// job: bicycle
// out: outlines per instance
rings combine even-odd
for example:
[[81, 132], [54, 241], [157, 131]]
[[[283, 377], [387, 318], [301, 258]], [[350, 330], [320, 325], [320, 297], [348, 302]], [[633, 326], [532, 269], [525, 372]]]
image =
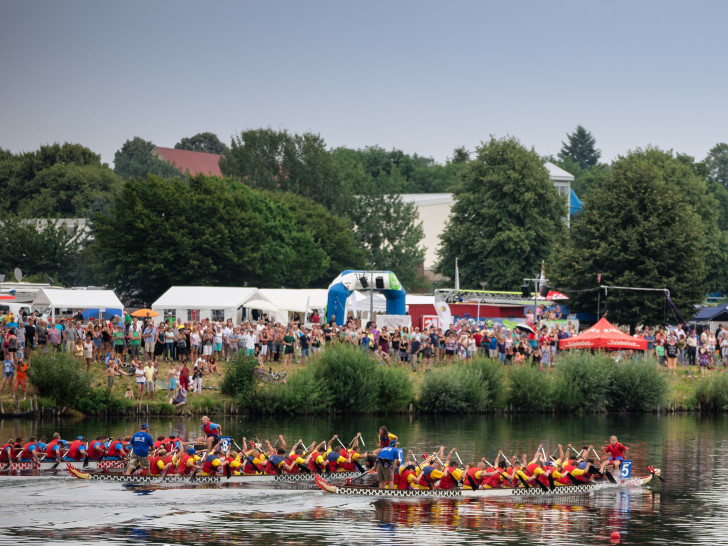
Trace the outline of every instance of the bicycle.
[[287, 380], [288, 373], [284, 370], [277, 372], [273, 372], [271, 366], [267, 371], [264, 367], [256, 368], [256, 373], [259, 381], [262, 381], [266, 383], [275, 382], [281, 383], [285, 383]]

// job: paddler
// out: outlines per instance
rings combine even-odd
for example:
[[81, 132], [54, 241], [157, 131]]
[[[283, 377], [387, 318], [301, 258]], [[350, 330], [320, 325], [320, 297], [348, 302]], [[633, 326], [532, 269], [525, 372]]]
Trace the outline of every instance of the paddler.
[[45, 461], [58, 461], [62, 455], [62, 450], [65, 444], [58, 432], [54, 432], [51, 442], [47, 444], [45, 452]]
[[338, 472], [343, 471], [350, 467], [351, 463], [351, 455], [339, 445], [334, 445], [334, 441], [338, 439], [338, 435], [334, 435], [329, 443], [329, 448], [327, 451], [326, 456], [327, 472]]
[[106, 446], [106, 453], [103, 460], [122, 460], [126, 459], [128, 455], [127, 452], [126, 447], [124, 444], [123, 439], [115, 439], [111, 438]]
[[36, 464], [40, 464], [40, 452], [36, 438], [32, 436], [27, 440], [29, 440], [23, 447], [23, 448], [19, 455], [19, 462], [31, 462]]
[[193, 447], [189, 447], [186, 452], [182, 456], [179, 461], [177, 469], [177, 473], [180, 475], [187, 475], [191, 474], [194, 470], [198, 470], [201, 468], [196, 464], [199, 459], [196, 455], [196, 451]]
[[209, 452], [215, 444], [220, 443], [221, 428], [219, 424], [212, 423], [208, 416], [202, 416], [201, 421], [202, 429], [206, 437], [198, 439], [198, 442], [205, 442]]
[[[444, 456], [444, 446], [440, 446], [439, 454], [430, 456], [422, 467], [422, 473], [417, 477], [417, 482], [420, 486], [421, 489], [434, 489], [437, 481], [444, 477], [444, 473], [441, 469], [442, 466], [440, 462]], [[445, 462], [446, 467], [449, 463], [450, 457], [454, 451], [454, 448], [448, 456]]]
[[222, 472], [228, 463], [227, 456], [219, 445], [216, 445], [212, 452], [206, 456], [202, 464], [200, 472], [201, 476], [215, 476], [220, 472]]
[[397, 473], [394, 477], [394, 483], [397, 489], [408, 490], [414, 489], [413, 482], [415, 482], [417, 475], [417, 467], [408, 457], [406, 461], [400, 464]]
[[147, 423], [142, 423], [140, 430], [133, 435], [131, 440], [132, 450], [130, 454], [125, 475], [129, 475], [139, 467], [143, 468], [148, 474], [150, 469], [149, 450], [154, 447], [154, 439], [148, 432], [149, 427]]
[[74, 440], [72, 441], [68, 449], [63, 458], [64, 461], [75, 462], [82, 461], [87, 455], [87, 450], [84, 436], [79, 436]]
[[99, 436], [93, 441], [89, 443], [88, 448], [88, 456], [89, 460], [98, 461], [102, 459], [106, 451], [105, 442], [108, 438], [105, 436]]
[[458, 468], [458, 461], [451, 461], [451, 456], [457, 450], [453, 448], [445, 462], [445, 465], [443, 471], [443, 476], [440, 480], [437, 486], [437, 489], [451, 490], [457, 488], [463, 476], [463, 469]]
[[149, 469], [149, 474], [153, 476], [158, 476], [164, 474], [174, 473], [175, 469], [173, 459], [173, 455], [167, 452], [164, 447], [159, 447], [155, 455], [149, 457], [150, 466]]
[[609, 459], [603, 462], [600, 468], [600, 472], [603, 473], [607, 467], [614, 467], [618, 472], [621, 464], [624, 460], [624, 456], [628, 448], [628, 447], [618, 442], [617, 436], [612, 435], [610, 438], [610, 442], [603, 451], [610, 455]]

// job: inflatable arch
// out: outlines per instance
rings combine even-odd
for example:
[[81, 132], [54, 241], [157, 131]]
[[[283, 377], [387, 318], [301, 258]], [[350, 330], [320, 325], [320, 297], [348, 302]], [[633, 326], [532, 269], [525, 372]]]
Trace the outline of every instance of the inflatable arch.
[[396, 315], [406, 315], [406, 294], [395, 274], [389, 271], [361, 271], [345, 270], [330, 284], [328, 293], [327, 322], [334, 317], [337, 325], [344, 325], [345, 319], [346, 301], [354, 290], [368, 291], [372, 289], [383, 294], [386, 299], [386, 313]]

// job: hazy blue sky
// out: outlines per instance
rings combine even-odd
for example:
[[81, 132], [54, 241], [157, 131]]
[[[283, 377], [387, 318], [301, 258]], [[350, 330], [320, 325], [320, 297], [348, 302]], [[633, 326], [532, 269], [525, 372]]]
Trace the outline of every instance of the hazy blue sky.
[[63, 1], [1, 0], [0, 7], [0, 146], [15, 151], [32, 150], [44, 143], [70, 141], [87, 145], [111, 164], [114, 152], [129, 138], [137, 135], [165, 147], [203, 130], [217, 133], [224, 142], [241, 129], [267, 126], [320, 133], [330, 146], [398, 148], [443, 160], [459, 145], [472, 149], [491, 134], [515, 136], [541, 154], [557, 154], [564, 136], [580, 123], [592, 132], [607, 161], [631, 148], [653, 144], [703, 158], [715, 143], [728, 140], [727, 81], [728, 1], [544, 1], [287, 1]]

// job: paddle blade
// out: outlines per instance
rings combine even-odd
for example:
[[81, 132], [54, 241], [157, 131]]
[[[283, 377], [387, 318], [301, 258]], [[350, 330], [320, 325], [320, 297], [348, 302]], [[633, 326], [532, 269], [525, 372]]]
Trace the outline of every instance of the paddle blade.
[[87, 454], [84, 458], [82, 468], [86, 468], [88, 466], [89, 462], [89, 459]]
[[226, 477], [228, 480], [232, 476], [232, 472], [229, 464], [226, 464], [225, 467], [225, 471]]
[[613, 475], [608, 471], [606, 469], [604, 473], [608, 479], [611, 483], [616, 484], [617, 482]]

